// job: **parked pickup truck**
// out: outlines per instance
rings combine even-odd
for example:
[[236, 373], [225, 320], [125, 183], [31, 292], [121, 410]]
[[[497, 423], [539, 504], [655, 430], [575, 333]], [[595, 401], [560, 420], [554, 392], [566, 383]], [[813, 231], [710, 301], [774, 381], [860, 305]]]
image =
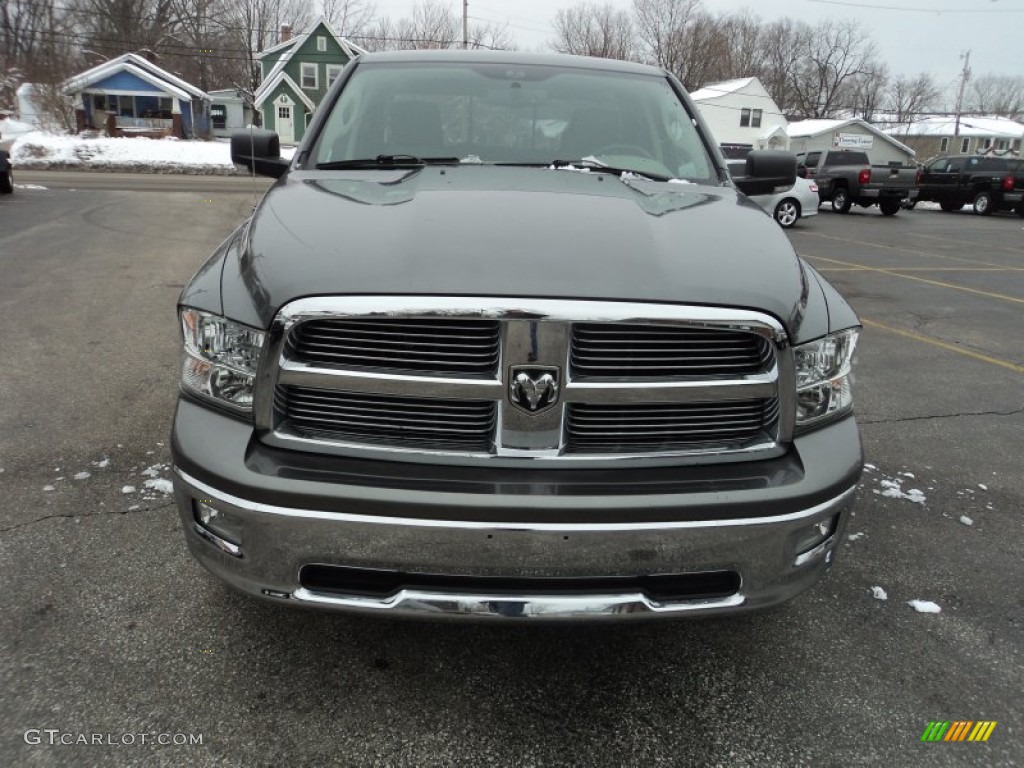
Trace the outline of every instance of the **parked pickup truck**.
[[871, 165], [868, 155], [861, 151], [830, 151], [826, 153], [815, 152], [797, 154], [798, 162], [806, 171], [807, 177], [815, 179], [822, 202], [831, 201], [832, 210], [846, 214], [854, 204], [865, 208], [877, 204], [884, 215], [891, 216], [899, 212], [902, 201], [913, 199], [916, 194], [915, 185], [917, 170], [916, 166], [883, 165]]
[[794, 184], [796, 161], [789, 153], [751, 152], [743, 178], [734, 182], [694, 104], [674, 77], [662, 69], [618, 61], [507, 52], [419, 51], [368, 54], [351, 61], [326, 94], [292, 160], [283, 160], [276, 134], [256, 129], [232, 136], [232, 158], [252, 171], [278, 178], [252, 214], [189, 281], [179, 300], [184, 362], [172, 436], [175, 496], [190, 551], [215, 575], [246, 593], [279, 603], [385, 615], [523, 620], [694, 616], [765, 608], [790, 599], [816, 582], [838, 553], [863, 463], [850, 379], [860, 322], [845, 300], [796, 253], [784, 233], [747, 196]]
[[937, 202], [943, 211], [951, 212], [960, 210], [965, 204], [972, 204], [975, 214], [988, 215], [999, 210], [1016, 210], [1019, 215], [1024, 216], [1024, 160], [1017, 158], [980, 156], [976, 155], [957, 155], [937, 158], [924, 168], [919, 176], [917, 202], [924, 201]]

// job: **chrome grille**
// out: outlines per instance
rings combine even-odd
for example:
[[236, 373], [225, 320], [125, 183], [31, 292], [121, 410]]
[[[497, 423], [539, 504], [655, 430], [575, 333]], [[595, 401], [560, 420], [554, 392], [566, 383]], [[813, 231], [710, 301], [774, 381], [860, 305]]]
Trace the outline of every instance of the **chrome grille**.
[[[575, 460], [582, 466], [603, 466], [609, 462], [668, 463], [690, 456], [699, 461], [739, 460], [780, 455], [792, 434], [795, 415], [793, 357], [782, 325], [769, 316], [749, 310], [618, 302], [436, 296], [351, 296], [301, 298], [281, 309], [269, 334], [254, 404], [254, 422], [263, 442], [281, 448], [406, 461], [477, 464], [496, 461], [514, 465], [523, 458], [542, 463]], [[533, 413], [529, 386], [541, 371], [555, 376], [558, 401]]]
[[338, 319], [316, 319], [300, 324], [292, 331], [289, 342], [291, 355], [295, 360], [314, 365], [336, 368], [384, 369], [408, 372], [424, 372], [433, 375], [485, 376], [496, 373], [499, 357], [499, 323], [492, 321], [460, 320]]
[[768, 439], [778, 415], [777, 399], [755, 399], [706, 403], [616, 405], [573, 403], [568, 406], [566, 418], [566, 447], [569, 452], [618, 453], [673, 451], [703, 446], [709, 449], [717, 447], [739, 447]]
[[276, 407], [286, 427], [303, 437], [320, 438], [353, 442], [417, 446], [432, 450], [458, 450], [486, 453], [492, 446], [496, 417], [496, 403], [488, 401], [466, 401], [373, 395], [304, 387], [277, 387]]
[[667, 379], [683, 376], [737, 376], [766, 370], [772, 362], [772, 346], [768, 340], [752, 333], [714, 328], [589, 323], [574, 325], [570, 361], [572, 375], [581, 378], [626, 378]]

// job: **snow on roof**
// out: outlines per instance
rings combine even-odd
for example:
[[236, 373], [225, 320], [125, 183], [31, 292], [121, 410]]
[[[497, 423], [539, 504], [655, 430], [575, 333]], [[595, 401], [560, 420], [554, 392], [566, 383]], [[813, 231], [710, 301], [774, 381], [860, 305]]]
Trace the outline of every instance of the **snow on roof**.
[[751, 84], [757, 78], [749, 77], [709, 84], [689, 94], [692, 99], [697, 101], [718, 98], [740, 90]]
[[316, 105], [304, 92], [286, 72], [280, 70], [272, 77], [265, 80], [255, 94], [254, 101], [254, 105], [257, 109], [261, 108], [268, 97], [281, 82], [285, 82], [311, 112], [315, 111]]
[[787, 132], [790, 138], [802, 138], [818, 136], [824, 133], [833, 132], [852, 125], [858, 126], [883, 139], [912, 157], [916, 155], [915, 151], [882, 130], [860, 118], [853, 118], [849, 119], [811, 119], [790, 123], [787, 128]]
[[119, 71], [127, 71], [155, 85], [157, 81], [162, 82], [169, 91], [182, 98], [196, 98], [208, 100], [209, 96], [205, 92], [138, 55], [133, 53], [127, 53], [97, 65], [64, 81], [63, 87], [68, 90], [79, 90], [102, 80]]
[[[959, 134], [965, 137], [1024, 138], [1024, 125], [1009, 119], [997, 116], [987, 117], [963, 116], [960, 120]], [[937, 116], [924, 119], [907, 125], [893, 126], [891, 133], [902, 136], [952, 136], [956, 133], [955, 117]]]

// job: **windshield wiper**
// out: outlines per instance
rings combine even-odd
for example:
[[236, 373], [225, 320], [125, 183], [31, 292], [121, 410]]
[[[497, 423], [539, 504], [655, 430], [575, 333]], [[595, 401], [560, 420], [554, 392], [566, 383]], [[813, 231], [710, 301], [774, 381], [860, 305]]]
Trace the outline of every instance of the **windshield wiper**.
[[412, 155], [404, 154], [385, 155], [381, 154], [373, 158], [355, 159], [332, 161], [317, 164], [316, 169], [327, 170], [362, 169], [369, 168], [400, 168], [417, 167], [432, 164], [458, 164], [461, 160], [457, 157], [434, 157], [420, 158]]
[[603, 163], [595, 158], [589, 157], [581, 160], [554, 160], [549, 163], [534, 163], [500, 162], [494, 164], [501, 166], [565, 169], [580, 168], [602, 173], [610, 173], [620, 177], [629, 174], [648, 180], [657, 181], [668, 181], [674, 177], [668, 175], [630, 168], [624, 168], [613, 166]]

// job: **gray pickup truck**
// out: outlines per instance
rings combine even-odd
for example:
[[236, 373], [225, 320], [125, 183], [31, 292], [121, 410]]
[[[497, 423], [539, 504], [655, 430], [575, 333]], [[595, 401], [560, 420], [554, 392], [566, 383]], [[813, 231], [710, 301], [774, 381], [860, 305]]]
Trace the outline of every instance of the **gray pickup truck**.
[[772, 607], [810, 587], [829, 569], [839, 549], [863, 463], [850, 377], [860, 324], [847, 302], [796, 253], [783, 232], [745, 195], [793, 185], [796, 168], [792, 154], [752, 152], [742, 179], [734, 181], [692, 102], [676, 79], [662, 69], [618, 61], [502, 52], [422, 51], [362, 55], [346, 67], [315, 114], [293, 159], [283, 160], [277, 135], [260, 129], [232, 136], [232, 157], [253, 171], [278, 178], [253, 213], [212, 255], [181, 293], [182, 375], [172, 434], [175, 496], [190, 551], [216, 576], [246, 593], [279, 603], [369, 614], [516, 621], [698, 616]]
[[916, 182], [918, 171], [917, 166], [885, 165], [872, 165], [867, 154], [861, 151], [837, 150], [838, 151], [802, 153], [796, 156], [803, 175], [815, 179], [818, 186], [820, 199], [824, 202], [831, 201], [832, 210], [842, 213], [848, 213], [854, 204], [866, 208], [877, 204], [882, 214], [892, 216], [899, 212], [904, 201], [913, 200], [916, 195]]

